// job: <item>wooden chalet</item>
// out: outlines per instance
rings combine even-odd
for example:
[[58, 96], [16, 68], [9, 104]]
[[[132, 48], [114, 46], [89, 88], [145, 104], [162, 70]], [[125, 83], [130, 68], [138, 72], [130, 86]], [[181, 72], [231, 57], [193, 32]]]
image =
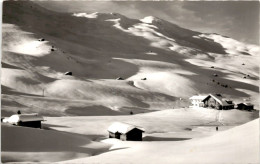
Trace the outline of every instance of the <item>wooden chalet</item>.
[[119, 139], [123, 141], [142, 141], [142, 134], [144, 131], [144, 129], [140, 127], [135, 126], [135, 125], [128, 124], [126, 123], [116, 122], [112, 124], [108, 129], [109, 134], [109, 138], [115, 138]]
[[7, 118], [4, 118], [3, 121], [4, 123], [8, 123], [13, 125], [29, 127], [36, 128], [41, 128], [41, 122], [44, 121], [43, 117], [38, 115], [39, 114], [17, 114], [13, 115]]
[[227, 100], [222, 97], [222, 95], [218, 94], [209, 94], [209, 95], [201, 101], [204, 103], [204, 107], [208, 108], [212, 108], [220, 110], [234, 109], [234, 104], [231, 100]]

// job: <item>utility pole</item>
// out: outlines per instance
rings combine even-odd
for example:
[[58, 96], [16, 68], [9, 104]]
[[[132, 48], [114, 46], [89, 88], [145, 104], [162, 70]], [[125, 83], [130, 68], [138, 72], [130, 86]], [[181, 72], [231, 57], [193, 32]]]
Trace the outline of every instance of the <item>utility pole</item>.
[[43, 90], [41, 91], [43, 91], [42, 95], [44, 98], [44, 87]]

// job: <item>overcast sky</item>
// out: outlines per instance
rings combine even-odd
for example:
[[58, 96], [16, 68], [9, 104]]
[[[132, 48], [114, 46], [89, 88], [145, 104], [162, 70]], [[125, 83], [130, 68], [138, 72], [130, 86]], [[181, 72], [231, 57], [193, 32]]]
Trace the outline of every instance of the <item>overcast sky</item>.
[[60, 12], [111, 12], [115, 12], [120, 13], [130, 18], [135, 18], [139, 19], [150, 15], [158, 17], [176, 24], [182, 27], [201, 32], [213, 32], [228, 36], [243, 42], [257, 44], [259, 43], [259, 1], [218, 1], [185, 1], [187, 2], [179, 1], [166, 1], [162, 2], [154, 1], [123, 1], [119, 2], [113, 1], [79, 1], [75, 2], [69, 1], [45, 1], [41, 2], [35, 2], [48, 9]]

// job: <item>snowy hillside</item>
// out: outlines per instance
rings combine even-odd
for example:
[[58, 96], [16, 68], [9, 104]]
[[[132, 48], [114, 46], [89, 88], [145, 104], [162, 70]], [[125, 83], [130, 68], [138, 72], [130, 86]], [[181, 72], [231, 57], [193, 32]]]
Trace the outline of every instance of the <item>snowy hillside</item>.
[[[91, 163], [208, 163], [259, 163], [259, 96], [259, 46], [247, 44], [216, 33], [202, 33], [183, 28], [177, 25], [154, 16], [147, 16], [141, 19], [131, 19], [119, 13], [101, 13], [97, 12], [61, 13], [50, 11], [30, 1], [5, 1], [3, 5], [1, 89], [1, 117], [7, 117], [19, 111], [23, 113], [37, 113], [44, 118], [41, 129], [36, 129], [16, 126], [5, 123], [1, 124], [1, 158], [3, 163], [14, 162], [28, 163], [32, 162]], [[190, 108], [189, 96], [219, 93], [236, 103], [247, 101], [252, 103], [256, 110], [248, 111], [235, 109], [229, 110], [197, 109]], [[122, 122], [146, 129], [140, 142], [124, 141], [109, 138], [107, 128], [114, 122]]]
[[197, 139], [187, 140], [180, 142], [172, 142], [168, 141], [164, 142], [160, 141], [142, 142], [141, 143], [131, 142], [126, 143], [118, 141], [116, 142], [110, 139], [103, 141], [105, 143], [113, 144], [114, 151], [104, 153], [96, 156], [76, 159], [75, 160], [64, 161], [60, 163], [106, 163], [106, 161], [111, 161], [108, 163], [152, 163], [154, 164], [163, 163], [167, 164], [176, 163], [184, 164], [189, 163], [217, 163], [239, 163], [259, 163], [259, 148], [255, 145], [259, 145], [259, 119], [257, 119], [248, 123], [211, 136]]
[[[56, 13], [36, 5], [31, 2], [5, 2], [3, 16], [3, 42], [2, 65], [2, 114], [14, 113], [16, 105], [25, 111], [33, 111], [51, 115], [68, 115], [72, 109], [76, 109], [73, 113], [77, 115], [76, 111], [84, 115], [92, 114], [91, 110], [83, 109], [83, 107], [101, 107], [106, 114], [126, 114], [133, 110], [137, 113], [149, 110], [157, 110], [188, 105], [188, 98], [194, 94], [221, 93], [227, 97], [231, 97], [238, 102], [248, 98], [257, 106], [258, 87], [259, 79], [258, 73], [259, 47], [254, 45], [250, 45], [216, 34], [205, 34], [185, 29], [166, 21], [152, 16], [148, 16], [140, 20], [130, 19], [118, 13]], [[63, 75], [68, 71], [73, 72], [72, 76]], [[118, 76], [126, 80], [121, 81], [115, 80]], [[53, 106], [48, 106], [49, 101], [53, 102]], [[14, 7], [17, 12], [11, 12]], [[45, 41], [38, 41], [42, 37]], [[213, 76], [216, 73], [218, 77]]]

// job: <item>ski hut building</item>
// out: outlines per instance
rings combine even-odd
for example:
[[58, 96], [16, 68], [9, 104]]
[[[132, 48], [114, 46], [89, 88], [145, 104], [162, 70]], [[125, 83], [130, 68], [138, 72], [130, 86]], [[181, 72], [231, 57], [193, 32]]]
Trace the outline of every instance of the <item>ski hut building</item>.
[[204, 107], [215, 108], [213, 109], [223, 110], [230, 109], [234, 109], [234, 105], [232, 101], [224, 99], [221, 94], [209, 94], [209, 95], [201, 101], [204, 103]]
[[254, 109], [254, 105], [250, 103], [240, 103], [238, 104], [237, 105], [237, 109], [245, 110], [249, 110], [249, 111]]
[[38, 116], [38, 114], [16, 114], [14, 115], [13, 115], [8, 118], [4, 118], [3, 121], [5, 123], [9, 123], [14, 125], [21, 126], [36, 128], [41, 128], [41, 121], [45, 121], [44, 120], [42, 116]]
[[144, 131], [144, 129], [140, 127], [138, 127], [134, 125], [118, 122], [116, 122], [109, 126], [108, 130], [109, 134], [109, 138], [115, 138], [119, 139], [123, 141], [142, 141], [142, 134]]
[[204, 103], [201, 101], [203, 100], [208, 96], [204, 96], [196, 95], [194, 96], [193, 96], [189, 98], [191, 102], [191, 107], [204, 107]]

